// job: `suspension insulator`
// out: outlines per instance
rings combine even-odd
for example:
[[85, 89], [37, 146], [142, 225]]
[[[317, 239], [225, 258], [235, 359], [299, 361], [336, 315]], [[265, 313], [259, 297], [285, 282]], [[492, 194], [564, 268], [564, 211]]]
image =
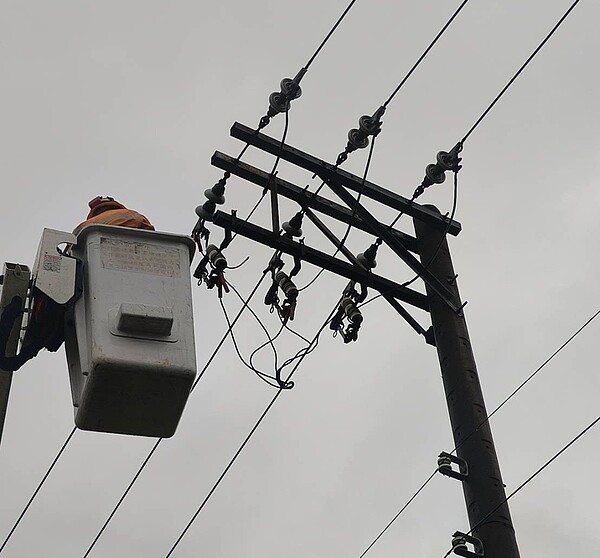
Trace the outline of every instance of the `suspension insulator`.
[[298, 290], [296, 286], [290, 278], [282, 271], [278, 271], [275, 275], [274, 279], [277, 283], [285, 295], [288, 300], [292, 301], [296, 299], [298, 295]]
[[449, 171], [458, 172], [462, 168], [460, 164], [462, 160], [458, 155], [462, 150], [462, 143], [459, 142], [454, 146], [450, 152], [439, 151], [436, 158], [438, 166], [439, 166], [445, 171]]
[[360, 325], [362, 323], [363, 319], [362, 313], [360, 311], [357, 307], [352, 299], [348, 297], [344, 297], [340, 303], [340, 307], [343, 309], [345, 314], [349, 321], [356, 325]]
[[282, 227], [286, 234], [292, 237], [301, 237], [303, 233], [302, 232], [303, 213], [304, 212], [300, 211], [293, 216], [290, 220], [283, 223]]
[[206, 254], [209, 260], [216, 271], [221, 272], [227, 267], [227, 262], [225, 258], [217, 246], [211, 244], [206, 247]]
[[425, 174], [427, 179], [434, 184], [439, 184], [444, 182], [446, 178], [444, 171], [441, 167], [436, 164], [429, 164], [426, 168]]
[[302, 90], [298, 82], [298, 75], [295, 79], [285, 78], [280, 82], [280, 86], [281, 92], [286, 98], [290, 100], [294, 100], [298, 98], [302, 95]]
[[353, 151], [357, 149], [362, 149], [367, 147], [369, 143], [368, 137], [358, 129], [351, 129], [348, 134], [348, 144], [347, 151]]

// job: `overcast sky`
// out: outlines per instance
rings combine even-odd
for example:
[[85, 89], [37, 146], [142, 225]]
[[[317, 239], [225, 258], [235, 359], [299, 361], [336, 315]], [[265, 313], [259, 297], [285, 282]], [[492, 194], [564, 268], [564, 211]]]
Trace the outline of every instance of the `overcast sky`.
[[[215, 149], [236, 156], [242, 146], [228, 135], [234, 120], [254, 127], [267, 108], [267, 96], [302, 67], [346, 5], [347, 1], [79, 1], [0, 1], [0, 104], [1, 260], [32, 265], [43, 227], [69, 231], [86, 216], [88, 199], [109, 194], [147, 215], [159, 230], [188, 234], [196, 221], [194, 209], [222, 173], [209, 164]], [[600, 166], [600, 79], [597, 71], [599, 3], [584, 0], [465, 144], [456, 217], [464, 229], [450, 244], [489, 412], [598, 309]], [[297, 371], [294, 390], [284, 392], [177, 549], [173, 557], [248, 558], [357, 558], [433, 470], [438, 452], [454, 448], [436, 353], [381, 299], [366, 307], [359, 342], [347, 346], [325, 331], [318, 348]], [[387, 109], [368, 177], [408, 198], [439, 150], [454, 146], [568, 7], [571, 0], [472, 0]], [[193, 392], [176, 435], [162, 444], [92, 553], [92, 557], [164, 557], [275, 392], [241, 364], [228, 341]], [[333, 161], [361, 114], [372, 113], [387, 97], [460, 2], [359, 0], [303, 79], [303, 95], [290, 110], [289, 144]], [[155, 440], [78, 431], [3, 553], [3, 558], [82, 556]], [[504, 479], [509, 493], [599, 414], [597, 348], [600, 323], [594, 322], [491, 420]], [[65, 356], [62, 352], [43, 354], [16, 373], [0, 453], [0, 541], [4, 538], [74, 424]], [[597, 460], [600, 456], [600, 431], [593, 430], [509, 502], [523, 557], [595, 556], [600, 548]], [[460, 483], [437, 476], [369, 553], [370, 558], [406, 556], [443, 558], [454, 530], [469, 530]], [[324, 276], [300, 296], [294, 328], [311, 338], [346, 285], [340, 277]], [[227, 328], [214, 291], [194, 286], [198, 369], [203, 366]], [[226, 254], [232, 266], [250, 256], [245, 266], [226, 275], [245, 296], [267, 264], [271, 251], [238, 237]], [[228, 184], [226, 207], [246, 216], [261, 191], [233, 177]], [[246, 356], [266, 339], [248, 312], [234, 331]], [[411, 278], [411, 270], [382, 247], [378, 271], [400, 282]], [[452, 200], [449, 180], [420, 198], [449, 212]], [[250, 303], [272, 333], [279, 323], [262, 303], [266, 286]], [[316, 188], [311, 176], [281, 163], [279, 176]], [[303, 345], [287, 333], [276, 342], [283, 360]], [[361, 175], [367, 152], [355, 152], [344, 167]], [[372, 240], [353, 231], [347, 245], [355, 252], [363, 251]], [[318, 232], [305, 225], [306, 243], [331, 251]], [[273, 159], [251, 150], [244, 159], [268, 170]], [[296, 281], [304, 286], [317, 270], [306, 263]], [[285, 120], [279, 116], [265, 132], [280, 138]], [[231, 315], [241, 306], [232, 292], [224, 301]], [[394, 213], [370, 203], [380, 220], [392, 219]], [[264, 349], [256, 359], [267, 370], [273, 357]], [[252, 221], [268, 227], [266, 206]], [[298, 207], [283, 203], [282, 216], [288, 219]], [[404, 217], [398, 226], [412, 233], [412, 222]], [[415, 310], [414, 314], [425, 326], [428, 315]]]

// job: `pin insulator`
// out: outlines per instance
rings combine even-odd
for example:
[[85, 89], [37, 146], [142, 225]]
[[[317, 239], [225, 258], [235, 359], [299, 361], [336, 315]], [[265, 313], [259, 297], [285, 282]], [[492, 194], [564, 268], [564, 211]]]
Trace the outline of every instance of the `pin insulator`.
[[229, 172], [225, 172], [222, 178], [211, 188], [204, 191], [204, 194], [207, 199], [205, 203], [197, 207], [195, 211], [199, 218], [208, 221], [212, 221], [213, 216], [216, 209], [216, 205], [221, 205], [225, 203], [225, 199], [224, 195], [226, 183], [229, 177], [231, 176]]
[[374, 243], [366, 249], [363, 253], [359, 253], [357, 256], [358, 261], [367, 269], [371, 269], [375, 268], [377, 264], [376, 259], [377, 251], [380, 244]]
[[293, 237], [299, 237], [303, 235], [302, 231], [303, 213], [304, 212], [300, 211], [293, 216], [290, 220], [283, 223], [282, 227], [286, 235]]
[[205, 203], [196, 207], [195, 211], [198, 217], [202, 220], [208, 221], [212, 221], [216, 208], [216, 203], [208, 199]]

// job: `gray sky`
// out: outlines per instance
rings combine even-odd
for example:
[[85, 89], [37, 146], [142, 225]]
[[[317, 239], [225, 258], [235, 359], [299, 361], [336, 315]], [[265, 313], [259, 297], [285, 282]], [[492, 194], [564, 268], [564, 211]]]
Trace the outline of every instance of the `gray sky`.
[[[194, 208], [222, 173], [209, 165], [216, 148], [237, 156], [241, 146], [227, 135], [234, 120], [255, 127], [280, 79], [296, 75], [345, 6], [347, 1], [96, 2], [3, 0], [0, 4], [0, 153], [2, 260], [32, 264], [43, 226], [69, 231], [86, 216], [87, 201], [98, 194], [112, 195], [147, 215], [160, 230], [189, 234], [195, 220]], [[580, 5], [464, 146], [457, 216], [464, 231], [450, 243], [489, 412], [597, 310], [597, 253], [600, 156], [597, 59], [599, 4], [588, 0]], [[297, 371], [295, 388], [282, 396], [178, 548], [174, 557], [357, 557], [432, 471], [438, 453], [453, 447], [436, 354], [385, 304], [379, 301], [367, 307], [359, 342], [348, 346], [324, 333], [319, 347]], [[375, 182], [409, 197], [438, 150], [452, 148], [567, 8], [565, 0], [471, 1], [387, 110], [369, 176]], [[228, 343], [192, 395], [176, 436], [162, 445], [91, 555], [99, 557], [164, 556], [275, 392], [240, 364]], [[372, 112], [382, 103], [456, 7], [459, 1], [395, 2], [391, 0], [359, 1], [303, 79], [304, 94], [291, 109], [288, 142], [321, 158], [334, 159], [360, 115]], [[6, 556], [81, 557], [155, 440], [79, 431], [2, 555]], [[491, 421], [507, 491], [511, 491], [599, 414], [595, 342], [600, 326], [594, 323]], [[44, 354], [16, 373], [0, 455], [0, 535], [3, 539], [74, 423], [63, 350]], [[600, 547], [597, 466], [600, 432], [591, 432], [510, 502], [522, 557], [594, 556]], [[401, 555], [443, 557], [454, 531], [469, 529], [459, 483], [438, 476], [367, 556], [381, 558]], [[201, 369], [227, 327], [214, 290], [194, 289], [198, 364]], [[345, 281], [325, 276], [301, 296], [294, 326], [311, 337], [335, 302]], [[239, 238], [226, 253], [232, 265], [251, 255], [247, 265], [226, 275], [243, 294], [250, 292], [271, 252]], [[232, 178], [227, 189], [227, 207], [245, 215], [257, 199], [259, 189]], [[245, 355], [265, 340], [249, 314], [235, 330]], [[413, 273], [383, 249], [378, 270], [402, 282]], [[429, 190], [422, 200], [450, 210], [451, 181]], [[252, 304], [272, 332], [278, 323], [262, 303], [264, 289]], [[282, 163], [279, 176], [316, 187], [309, 177]], [[290, 335], [277, 343], [283, 359], [302, 346]], [[367, 157], [365, 151], [353, 154], [345, 168], [360, 175]], [[267, 169], [273, 163], [268, 156], [250, 152], [245, 160]], [[361, 252], [370, 241], [354, 231], [347, 245]], [[329, 250], [317, 232], [306, 226], [307, 243]], [[306, 284], [316, 270], [305, 264], [297, 284]], [[281, 116], [266, 131], [279, 138], [284, 125]], [[232, 314], [240, 302], [230, 293], [225, 303]], [[257, 360], [267, 368], [271, 357], [265, 349]], [[292, 204], [283, 204], [284, 218], [297, 210]], [[383, 221], [394, 214], [372, 206]], [[266, 208], [254, 222], [268, 224]]]

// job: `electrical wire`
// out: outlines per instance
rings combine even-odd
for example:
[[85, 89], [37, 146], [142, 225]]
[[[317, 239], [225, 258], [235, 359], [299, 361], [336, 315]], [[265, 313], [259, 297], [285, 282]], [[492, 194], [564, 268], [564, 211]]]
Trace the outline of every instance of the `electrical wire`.
[[[488, 519], [502, 506], [526, 486], [560, 456], [564, 453], [600, 421], [600, 415], [581, 431], [531, 475], [512, 492], [501, 502], [494, 508], [482, 519], [465, 534], [469, 535], [472, 533]], [[453, 549], [450, 549], [444, 556], [443, 558], [447, 558], [452, 553]]]
[[[204, 508], [206, 504], [218, 487], [221, 482], [233, 465], [276, 401], [284, 390], [280, 388], [273, 397], [261, 415], [227, 465], [215, 483], [193, 515], [168, 552], [165, 558], [169, 558], [173, 553], [193, 523]], [[339, 301], [338, 301], [311, 341], [311, 345], [318, 342], [319, 337], [336, 311]], [[304, 354], [298, 361], [287, 377], [285, 381], [289, 382], [295, 372], [310, 351]]]
[[398, 518], [418, 496], [435, 476], [437, 472], [437, 468], [403, 506], [398, 512], [386, 526], [377, 536], [370, 544], [360, 556], [359, 558], [363, 558], [368, 552], [371, 549]]
[[[371, 143], [360, 186], [351, 217], [351, 221], [355, 216], [362, 196], [364, 192], [364, 188], [370, 167], [375, 146], [375, 142], [376, 136], [374, 136]], [[338, 247], [331, 256], [330, 261], [333, 260], [347, 240], [352, 227], [351, 222], [347, 226], [347, 227]], [[325, 268], [321, 268], [311, 280], [305, 285], [297, 290], [299, 292], [306, 290], [316, 282], [325, 270]], [[316, 196], [325, 184], [324, 180], [322, 183], [312, 196]]]
[[[531, 374], [507, 397], [488, 415], [486, 419], [479, 424], [462, 442], [453, 449], [451, 453], [453, 453], [486, 423], [511, 399], [532, 379], [548, 364], [572, 341], [600, 314], [600, 308], [581, 326], [557, 349]], [[379, 534], [360, 557], [363, 558], [365, 555], [405, 510], [408, 506], [418, 495], [433, 478], [437, 472], [437, 467], [424, 483]], [[363, 304], [364, 305], [378, 297], [374, 297]]]
[[463, 0], [463, 1], [426, 49], [417, 60], [388, 98], [383, 104], [384, 107], [387, 107], [416, 69], [431, 50], [444, 33], [468, 2], [468, 0]]
[[352, 0], [347, 6], [344, 11], [330, 30], [325, 37], [308, 61], [304, 67], [307, 70], [319, 54], [325, 45], [331, 37], [357, 0]]
[[58, 452], [30, 498], [14, 524], [0, 547], [0, 553], [3, 551], [15, 531], [39, 492], [62, 455], [64, 451], [69, 444], [75, 433], [77, 428], [73, 426], [73, 428]]
[[581, 326], [557, 349], [532, 373], [499, 404], [465, 439], [453, 449], [451, 453], [453, 453], [484, 425], [507, 403], [547, 365], [596, 318], [600, 313], [600, 309], [599, 309]]
[[[277, 388], [281, 387], [276, 382], [275, 376], [270, 375], [259, 370], [252, 365], [252, 357], [250, 358], [250, 362], [246, 361], [242, 355], [233, 332], [230, 327], [229, 332], [236, 353], [241, 362], [249, 369], [255, 373], [259, 378], [272, 387]], [[275, 363], [275, 367], [277, 367], [278, 354], [273, 342], [274, 339], [270, 337], [267, 330], [268, 339], [265, 345], [270, 343], [273, 350]], [[226, 322], [230, 326], [230, 321], [221, 297], [219, 300]], [[283, 326], [280, 330], [280, 333], [283, 329]]]
[[463, 144], [500, 99], [531, 61], [544, 46], [546, 43], [560, 26], [579, 2], [581, 0], [575, 0], [543, 40], [527, 59], [490, 104], [470, 128], [461, 141]]
[[[146, 457], [109, 515], [96, 535], [83, 557], [87, 558], [111, 521], [146, 466], [161, 443], [164, 438], [159, 438], [154, 445]], [[205, 365], [196, 378], [189, 393], [194, 391], [200, 380], [226, 341], [231, 329], [234, 327], [241, 315], [259, 288], [267, 274], [263, 273], [237, 314], [231, 323], [230, 327], [224, 334], [211, 355]]]

